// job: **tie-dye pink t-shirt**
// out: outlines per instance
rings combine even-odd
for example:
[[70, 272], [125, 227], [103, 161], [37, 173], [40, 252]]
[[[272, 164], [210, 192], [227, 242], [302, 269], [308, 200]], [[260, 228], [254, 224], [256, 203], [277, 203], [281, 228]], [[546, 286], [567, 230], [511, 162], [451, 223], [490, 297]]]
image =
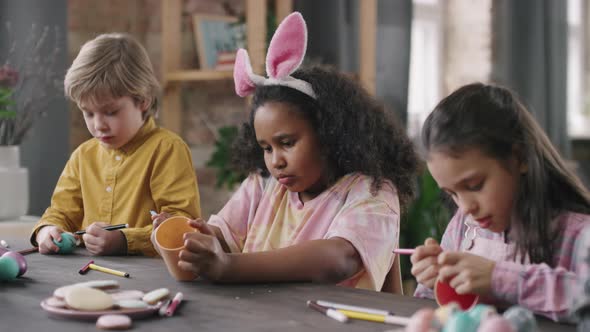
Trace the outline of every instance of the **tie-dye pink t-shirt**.
[[362, 174], [354, 173], [342, 177], [332, 186], [313, 199], [303, 204], [299, 198], [298, 193], [289, 191], [272, 177], [266, 178], [253, 174], [248, 177], [220, 212], [209, 219], [209, 224], [219, 227], [231, 251], [237, 253], [268, 251], [290, 246], [313, 240], [337, 237], [346, 239], [355, 247], [363, 261], [364, 269], [350, 279], [343, 281], [340, 285], [376, 290], [380, 290], [393, 261], [392, 250], [397, 246], [399, 235], [399, 201], [396, 191], [390, 182], [385, 182], [375, 196], [371, 192], [372, 178]]

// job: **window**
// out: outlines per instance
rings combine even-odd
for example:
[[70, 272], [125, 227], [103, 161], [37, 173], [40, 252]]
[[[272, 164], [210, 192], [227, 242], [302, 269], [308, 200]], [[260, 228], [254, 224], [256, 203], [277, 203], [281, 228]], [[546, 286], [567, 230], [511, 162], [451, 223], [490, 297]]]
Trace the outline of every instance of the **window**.
[[569, 0], [567, 6], [568, 37], [567, 82], [567, 105], [568, 127], [568, 133], [570, 137], [590, 137], [590, 129], [588, 125], [590, 122], [590, 99], [584, 97], [584, 79], [586, 72], [583, 59], [584, 51], [584, 25], [585, 7], [582, 0]]
[[413, 0], [413, 15], [412, 26], [409, 87], [408, 92], [408, 122], [407, 126], [410, 137], [419, 137], [422, 124], [432, 109], [441, 98], [442, 88], [441, 71], [443, 30], [442, 21], [442, 7], [441, 0]]

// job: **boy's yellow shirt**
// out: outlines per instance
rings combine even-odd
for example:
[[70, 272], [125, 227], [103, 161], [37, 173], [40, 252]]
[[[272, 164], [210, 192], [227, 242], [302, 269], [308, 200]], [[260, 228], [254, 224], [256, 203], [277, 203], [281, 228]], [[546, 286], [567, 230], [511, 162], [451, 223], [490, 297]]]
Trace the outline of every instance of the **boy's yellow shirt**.
[[57, 225], [65, 231], [72, 232], [86, 228], [94, 222], [101, 221], [110, 224], [129, 224], [129, 228], [120, 230], [127, 236], [127, 254], [143, 254], [151, 256], [157, 255], [150, 241], [152, 226], [150, 210], [195, 218], [201, 215], [199, 196], [196, 177], [188, 147], [182, 139], [168, 130], [156, 127], [154, 119], [150, 117], [132, 140], [120, 149], [108, 149], [102, 146], [97, 139], [92, 139], [79, 146], [72, 154], [59, 179], [52, 197], [50, 206], [33, 229], [31, 244], [36, 245], [36, 234], [41, 227], [47, 225]]

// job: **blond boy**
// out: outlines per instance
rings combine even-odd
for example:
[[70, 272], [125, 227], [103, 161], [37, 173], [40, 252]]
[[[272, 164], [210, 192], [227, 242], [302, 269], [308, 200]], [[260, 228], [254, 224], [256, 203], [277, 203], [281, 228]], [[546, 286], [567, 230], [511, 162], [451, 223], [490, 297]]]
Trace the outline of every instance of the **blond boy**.
[[[61, 241], [61, 233], [86, 229], [82, 239], [87, 250], [94, 255], [156, 254], [149, 239], [152, 228], [150, 210], [195, 218], [200, 216], [200, 205], [197, 184], [189, 149], [180, 137], [167, 130], [157, 127], [153, 118], [158, 108], [159, 86], [146, 51], [135, 39], [125, 34], [103, 34], [84, 44], [66, 75], [64, 84], [66, 96], [74, 101], [82, 111], [86, 125], [93, 138], [82, 144], [73, 152], [59, 179], [51, 200], [51, 204], [34, 228], [31, 237], [32, 245], [39, 245], [39, 251], [44, 254], [58, 253], [59, 249], [53, 241]], [[102, 228], [110, 224], [128, 224], [129, 228], [111, 231]]]

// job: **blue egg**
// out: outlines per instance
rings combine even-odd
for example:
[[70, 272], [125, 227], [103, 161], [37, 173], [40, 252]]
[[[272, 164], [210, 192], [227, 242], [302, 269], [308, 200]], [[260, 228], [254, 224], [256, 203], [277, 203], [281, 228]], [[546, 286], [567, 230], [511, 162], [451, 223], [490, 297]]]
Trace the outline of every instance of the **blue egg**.
[[458, 312], [450, 317], [444, 327], [442, 331], [445, 332], [455, 332], [472, 331], [476, 331], [479, 323], [472, 319], [467, 312]]
[[19, 272], [19, 266], [17, 262], [12, 257], [6, 256], [8, 257], [0, 257], [0, 280], [5, 281], [7, 281], [12, 280], [16, 278]]
[[67, 233], [63, 233], [61, 234], [62, 240], [63, 241], [59, 242], [54, 239], [53, 241], [59, 248], [58, 254], [69, 254], [73, 252], [76, 247], [76, 241], [75, 237], [71, 234]]
[[477, 304], [477, 305], [468, 311], [467, 312], [470, 317], [475, 320], [478, 324], [480, 323], [489, 317], [498, 313], [497, 312], [496, 310], [493, 306], [481, 304]]
[[517, 306], [512, 306], [507, 310], [503, 313], [503, 317], [510, 322], [511, 325], [513, 326], [515, 331], [520, 332], [532, 332], [537, 331], [537, 327], [536, 320], [533, 313], [529, 310], [523, 307]]

